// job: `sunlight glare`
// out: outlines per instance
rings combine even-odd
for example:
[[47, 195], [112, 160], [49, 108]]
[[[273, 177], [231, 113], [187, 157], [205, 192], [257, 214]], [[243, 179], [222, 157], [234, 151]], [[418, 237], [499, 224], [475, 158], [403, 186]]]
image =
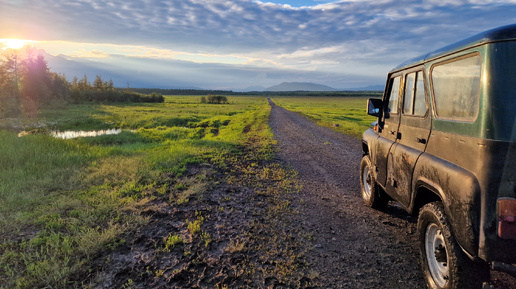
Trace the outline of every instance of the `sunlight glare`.
[[0, 39], [0, 43], [2, 43], [5, 47], [3, 48], [4, 50], [9, 48], [12, 49], [18, 49], [31, 42], [34, 42], [29, 40], [15, 39]]

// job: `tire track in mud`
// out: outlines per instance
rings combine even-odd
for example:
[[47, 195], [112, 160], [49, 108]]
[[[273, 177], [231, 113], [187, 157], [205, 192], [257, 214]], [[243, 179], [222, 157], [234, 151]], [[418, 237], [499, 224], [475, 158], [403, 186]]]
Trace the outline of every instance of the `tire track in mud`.
[[425, 288], [418, 260], [419, 256], [416, 240], [415, 219], [394, 205], [381, 212], [364, 206], [361, 200], [359, 178], [359, 165], [362, 157], [361, 144], [359, 140], [319, 126], [298, 114], [277, 106], [271, 101], [272, 110], [269, 123], [278, 142], [278, 157], [299, 172], [300, 182], [303, 188], [299, 195], [301, 199], [300, 214], [294, 217], [302, 230], [313, 236], [315, 246], [307, 254], [307, 259], [320, 281], [320, 288]]

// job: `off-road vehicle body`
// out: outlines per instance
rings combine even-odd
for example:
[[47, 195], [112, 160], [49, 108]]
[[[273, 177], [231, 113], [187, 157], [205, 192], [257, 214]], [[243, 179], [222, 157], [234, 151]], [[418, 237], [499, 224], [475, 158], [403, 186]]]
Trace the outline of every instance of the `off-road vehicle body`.
[[480, 288], [489, 277], [489, 264], [495, 268], [514, 274], [516, 259], [516, 24], [490, 30], [404, 63], [389, 72], [383, 99], [368, 99], [368, 114], [377, 116], [378, 120], [363, 135], [363, 158], [361, 166], [361, 183], [364, 202], [371, 207], [382, 208], [390, 198], [396, 200], [410, 213], [419, 214], [418, 225], [422, 266], [429, 288]]

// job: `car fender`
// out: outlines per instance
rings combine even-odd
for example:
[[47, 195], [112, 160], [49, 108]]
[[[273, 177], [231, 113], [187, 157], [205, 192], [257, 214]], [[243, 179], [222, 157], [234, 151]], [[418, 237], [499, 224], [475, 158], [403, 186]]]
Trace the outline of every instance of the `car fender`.
[[375, 153], [374, 151], [375, 143], [376, 143], [379, 136], [378, 135], [373, 129], [369, 128], [364, 132], [362, 136], [363, 150], [364, 155], [369, 154], [374, 165], [374, 157]]
[[442, 202], [446, 213], [449, 219], [452, 230], [457, 241], [462, 248], [469, 256], [477, 256], [478, 249], [480, 198], [480, 186], [478, 181], [474, 174], [467, 170], [443, 159], [427, 153], [423, 153], [419, 158], [414, 170], [412, 189], [413, 195], [411, 204], [408, 208], [409, 212], [414, 212], [428, 202], [435, 201], [435, 194]]

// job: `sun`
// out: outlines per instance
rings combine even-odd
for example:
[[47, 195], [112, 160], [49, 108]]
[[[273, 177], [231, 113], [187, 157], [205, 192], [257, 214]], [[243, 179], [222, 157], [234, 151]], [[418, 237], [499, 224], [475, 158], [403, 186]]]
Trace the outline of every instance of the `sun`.
[[18, 49], [31, 42], [34, 42], [29, 40], [15, 39], [0, 39], [0, 43], [2, 43], [5, 47], [3, 48], [4, 50], [8, 48], [14, 49]]

